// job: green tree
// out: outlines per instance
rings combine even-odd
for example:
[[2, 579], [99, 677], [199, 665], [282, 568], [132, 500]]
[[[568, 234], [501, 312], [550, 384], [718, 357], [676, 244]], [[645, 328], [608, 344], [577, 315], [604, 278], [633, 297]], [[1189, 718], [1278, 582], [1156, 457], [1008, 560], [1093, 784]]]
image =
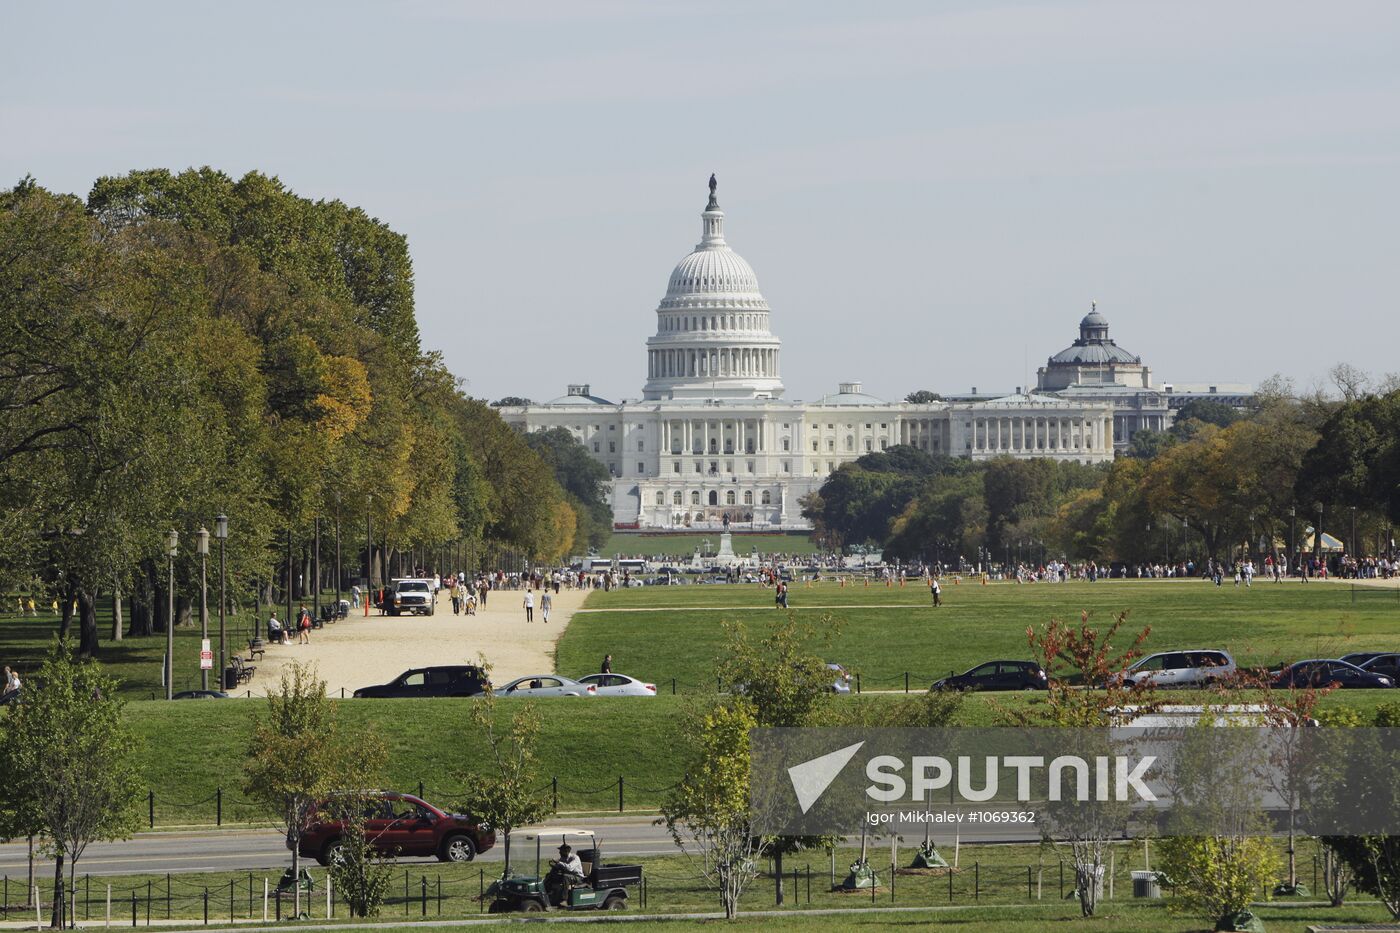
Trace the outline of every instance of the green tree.
[[1245, 835], [1172, 836], [1160, 842], [1161, 870], [1172, 882], [1178, 895], [1169, 901], [1169, 909], [1192, 913], [1214, 924], [1214, 929], [1246, 929], [1241, 924], [1253, 916], [1247, 911], [1262, 888], [1266, 890], [1280, 866], [1280, 858], [1267, 838]]
[[1209, 399], [1192, 399], [1183, 404], [1175, 413], [1173, 424], [1169, 431], [1174, 436], [1180, 439], [1188, 438], [1196, 432], [1199, 424], [1207, 424], [1222, 428], [1228, 427], [1241, 419], [1242, 414], [1231, 406]]
[[928, 390], [917, 390], [907, 394], [904, 401], [914, 404], [926, 404], [944, 400], [941, 394]]
[[[469, 715], [472, 724], [485, 738], [489, 754], [484, 759], [473, 755], [474, 767], [461, 773], [464, 786], [463, 805], [467, 812], [492, 826], [502, 838], [504, 853], [503, 877], [510, 875], [510, 835], [514, 829], [542, 821], [553, 812], [551, 802], [543, 790], [543, 777], [539, 770], [536, 748], [539, 740], [540, 717], [533, 703], [526, 700], [514, 710], [504, 728], [498, 720], [505, 718], [494, 692], [489, 689], [471, 704]], [[489, 676], [490, 666], [483, 657], [478, 663]]]
[[377, 915], [385, 898], [395, 865], [391, 856], [383, 855], [367, 833], [368, 814], [374, 811], [379, 801], [362, 792], [347, 791], [334, 798], [329, 815], [340, 821], [341, 831], [334, 857], [330, 860], [329, 873], [341, 900], [348, 906], [351, 917], [368, 917]]
[[26, 687], [25, 702], [11, 710], [4, 740], [6, 765], [15, 784], [6, 787], [23, 806], [17, 828], [39, 835], [54, 858], [52, 926], [64, 926], [64, 869], [67, 862], [70, 888], [80, 859], [91, 841], [128, 838], [139, 824], [139, 805], [142, 795], [136, 763], [137, 741], [122, 720], [122, 704], [116, 694], [116, 683], [90, 661], [74, 661], [64, 644], [55, 639], [36, 677]]
[[662, 807], [662, 818], [676, 845], [687, 857], [698, 863], [698, 876], [717, 892], [727, 920], [737, 918], [742, 892], [757, 875], [757, 863], [767, 849], [767, 841], [754, 833], [750, 818], [749, 746], [751, 730], [759, 726], [752, 704], [743, 698], [694, 713], [679, 739], [685, 749], [686, 775], [670, 793]]
[[[300, 877], [300, 837], [320, 805], [345, 784], [345, 776], [361, 774], [360, 751], [364, 737], [349, 738], [341, 734], [334, 706], [325, 694], [325, 682], [317, 678], [313, 669], [294, 662], [283, 669], [279, 688], [268, 693], [265, 717], [257, 722], [250, 738], [244, 768], [244, 794], [262, 803], [283, 825], [291, 852], [293, 877]], [[301, 915], [300, 886], [296, 888], [295, 915]]]
[[804, 725], [831, 699], [834, 675], [818, 652], [819, 648], [828, 647], [840, 630], [840, 621], [825, 613], [814, 625], [799, 622], [794, 612], [769, 621], [762, 638], [752, 639], [746, 626], [726, 620], [721, 622], [725, 635], [724, 645], [715, 665], [719, 682], [744, 695], [752, 705], [758, 725], [766, 727], [794, 727]]
[[553, 471], [555, 479], [569, 497], [580, 519], [582, 541], [595, 548], [602, 546], [611, 533], [613, 514], [606, 497], [611, 477], [605, 466], [590, 455], [582, 443], [566, 428], [557, 427], [546, 431], [532, 432], [524, 435], [525, 442]]

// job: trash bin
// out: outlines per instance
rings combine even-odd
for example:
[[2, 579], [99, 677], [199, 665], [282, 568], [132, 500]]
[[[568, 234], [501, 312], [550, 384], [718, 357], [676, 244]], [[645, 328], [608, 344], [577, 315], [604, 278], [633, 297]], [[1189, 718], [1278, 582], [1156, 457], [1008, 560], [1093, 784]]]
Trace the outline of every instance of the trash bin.
[[223, 671], [223, 690], [227, 691], [231, 691], [236, 689], [238, 685], [238, 674], [236, 669], [232, 666], [226, 666]]
[[1154, 871], [1141, 870], [1131, 872], [1134, 898], [1150, 898], [1155, 899], [1161, 897], [1160, 883], [1158, 873]]

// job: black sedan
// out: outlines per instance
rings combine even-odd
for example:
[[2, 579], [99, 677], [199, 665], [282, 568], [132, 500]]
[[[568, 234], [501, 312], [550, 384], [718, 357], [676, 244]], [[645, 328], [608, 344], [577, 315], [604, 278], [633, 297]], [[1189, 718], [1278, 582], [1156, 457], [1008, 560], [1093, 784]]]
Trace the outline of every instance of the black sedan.
[[1340, 659], [1355, 665], [1363, 670], [1388, 677], [1395, 683], [1400, 683], [1400, 653], [1371, 651], [1345, 655]]
[[1033, 661], [1013, 660], [996, 660], [981, 664], [961, 674], [949, 676], [934, 683], [931, 689], [978, 690], [1028, 690], [1047, 689], [1047, 675], [1039, 664]]
[[467, 697], [482, 694], [489, 684], [481, 669], [474, 665], [452, 665], [430, 667], [406, 671], [389, 683], [355, 690], [353, 696], [357, 698]]
[[1362, 669], [1346, 661], [1338, 659], [1312, 659], [1293, 663], [1273, 673], [1273, 686], [1281, 688], [1322, 688], [1334, 685], [1341, 688], [1392, 688], [1396, 684], [1390, 677]]

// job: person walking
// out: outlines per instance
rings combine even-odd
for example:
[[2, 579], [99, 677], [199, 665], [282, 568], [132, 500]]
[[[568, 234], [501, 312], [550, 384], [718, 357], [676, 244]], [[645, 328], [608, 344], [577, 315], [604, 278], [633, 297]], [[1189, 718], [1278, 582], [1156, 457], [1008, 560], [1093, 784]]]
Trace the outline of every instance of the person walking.
[[611, 654], [606, 654], [601, 665], [600, 673], [604, 674], [608, 674], [612, 673], [612, 658]]
[[359, 584], [353, 584], [351, 589], [352, 601], [352, 608], [357, 610], [360, 606], [361, 590]]
[[549, 589], [545, 588], [542, 593], [540, 599], [540, 606], [544, 623], [548, 624], [552, 605], [552, 595]]
[[312, 619], [309, 611], [303, 604], [300, 608], [297, 622], [298, 640], [298, 644], [309, 644], [309, 633], [312, 627]]
[[939, 580], [935, 577], [930, 578], [930, 588], [933, 608], [941, 607], [941, 588]]
[[526, 588], [523, 600], [523, 606], [525, 610], [526, 618], [527, 623], [533, 622], [533, 596], [530, 590]]

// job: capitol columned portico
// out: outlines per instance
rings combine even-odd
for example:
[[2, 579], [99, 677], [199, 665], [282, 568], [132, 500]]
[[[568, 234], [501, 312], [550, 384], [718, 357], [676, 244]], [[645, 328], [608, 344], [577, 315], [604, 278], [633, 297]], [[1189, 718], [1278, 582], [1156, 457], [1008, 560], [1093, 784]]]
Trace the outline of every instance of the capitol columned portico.
[[781, 340], [771, 331], [770, 310], [751, 266], [727, 244], [713, 176], [699, 244], [675, 266], [656, 312], [656, 332], [647, 341], [646, 380], [641, 400], [614, 402], [593, 395], [588, 384], [570, 385], [565, 395], [545, 403], [501, 408], [502, 418], [522, 431], [565, 429], [608, 469], [613, 478], [611, 502], [618, 526], [652, 528], [718, 528], [725, 519], [762, 529], [805, 529], [800, 502], [843, 463], [904, 443], [932, 453], [983, 459], [999, 456], [1044, 457], [1094, 463], [1113, 459], [1113, 406], [1099, 401], [1076, 401], [1039, 394], [1020, 394], [966, 402], [892, 403], [864, 393], [860, 382], [841, 382], [837, 391], [811, 402], [785, 399], [781, 373]]

